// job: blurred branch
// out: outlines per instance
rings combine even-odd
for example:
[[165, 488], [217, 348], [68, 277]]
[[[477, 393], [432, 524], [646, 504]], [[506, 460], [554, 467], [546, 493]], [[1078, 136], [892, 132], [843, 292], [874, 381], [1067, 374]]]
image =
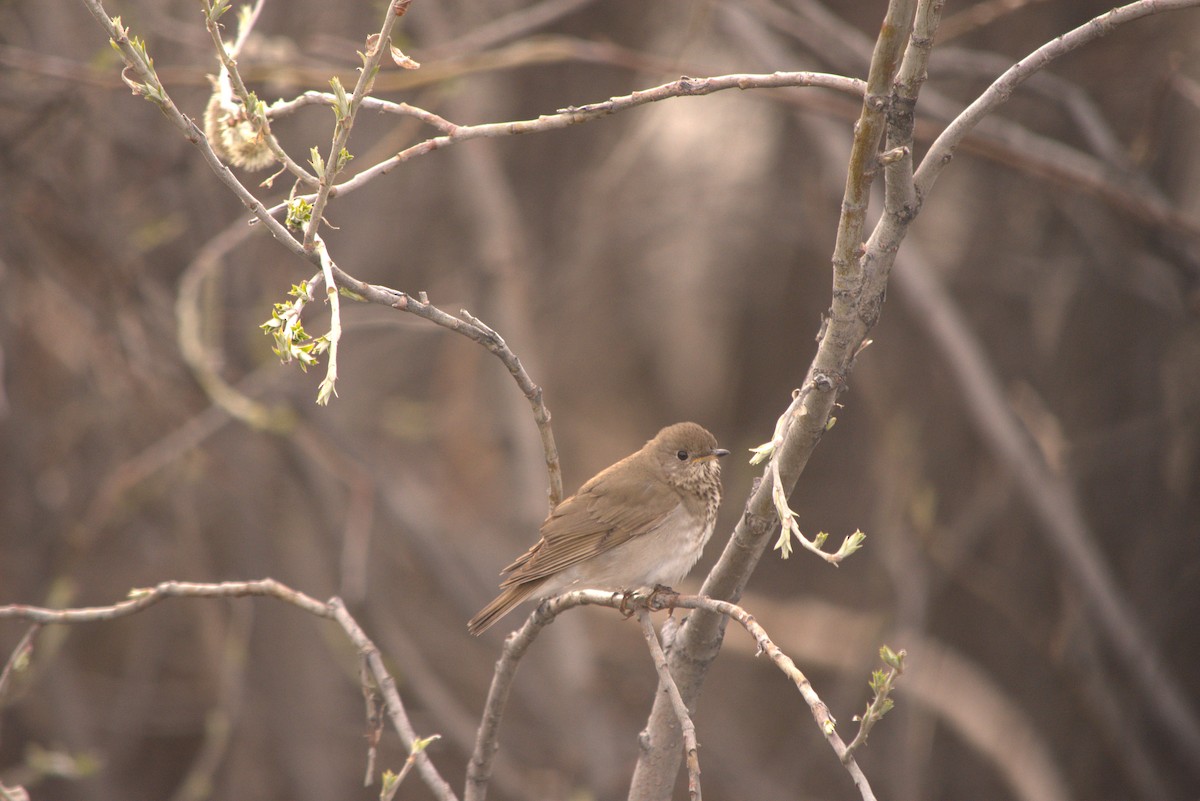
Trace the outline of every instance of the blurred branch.
[[945, 42], [991, 24], [1004, 16], [1046, 0], [983, 0], [946, 17], [938, 32], [938, 42]]
[[255, 230], [238, 218], [200, 248], [182, 275], [176, 300], [177, 338], [184, 360], [211, 401], [233, 417], [254, 429], [278, 432], [290, 431], [297, 422], [294, 413], [284, 405], [271, 407], [253, 399], [224, 380], [217, 370], [217, 358], [210, 344], [204, 340], [201, 306], [202, 289], [206, 281], [215, 275], [225, 256], [243, 244]]
[[417, 768], [431, 791], [442, 801], [456, 801], [456, 796], [423, 750], [429, 739], [419, 737], [412, 726], [393, 679], [387, 670], [377, 648], [346, 609], [341, 600], [335, 597], [323, 603], [271, 578], [241, 582], [203, 583], [165, 581], [153, 587], [130, 590], [128, 600], [107, 606], [64, 609], [53, 609], [19, 604], [0, 606], [0, 620], [27, 620], [42, 625], [109, 621], [135, 614], [170, 598], [216, 598], [271, 597], [292, 605], [312, 615], [337, 621], [367, 663], [374, 681], [384, 697], [391, 722], [411, 754], [415, 755]]
[[457, 53], [475, 53], [518, 37], [525, 36], [555, 20], [591, 5], [596, 0], [542, 0], [526, 7], [518, 9], [478, 27], [461, 36], [426, 49], [422, 58], [443, 59], [451, 57]]
[[1119, 26], [1153, 14], [1199, 6], [1200, 0], [1141, 0], [1112, 10], [1043, 45], [1012, 66], [945, 128], [930, 147], [915, 175], [916, 190], [919, 197], [925, 197], [965, 136], [978, 125], [980, 121], [1008, 99], [1018, 86], [1031, 75], [1046, 67], [1051, 61], [1112, 32]]
[[185, 776], [169, 801], [204, 801], [212, 796], [214, 784], [213, 780], [228, 750], [236, 722], [242, 707], [244, 669], [252, 628], [252, 607], [235, 605], [220, 655], [217, 677], [218, 688], [216, 706], [206, 712], [203, 740]]
[[1173, 733], [1168, 740], [1195, 764], [1200, 764], [1200, 726], [1181, 688], [1165, 667], [1158, 652], [1112, 575], [1068, 481], [1049, 468], [1006, 400], [1004, 390], [980, 341], [944, 288], [919, 257], [906, 260], [896, 279], [903, 299], [914, 309], [913, 318], [923, 326], [955, 375], [965, 397], [964, 407], [985, 441], [1015, 479], [1064, 565], [1090, 601], [1085, 605], [1140, 688], [1155, 716]]
[[[13, 676], [26, 668], [33, 652], [33, 642], [41, 627], [40, 623], [34, 623], [25, 633], [14, 648], [0, 673], [0, 702], [2, 702], [5, 691]], [[0, 709], [4, 704], [0, 703]]]
[[[906, 297], [922, 306], [922, 313], [915, 316], [930, 326], [936, 343], [943, 347], [970, 400], [966, 405], [986, 438], [1016, 476], [1064, 562], [1093, 602], [1089, 606], [1118, 654], [1138, 682], [1159, 719], [1174, 733], [1170, 740], [1195, 764], [1200, 763], [1200, 722], [1185, 701], [1185, 696], [1167, 671], [1104, 562], [1071, 489], [1045, 465], [1003, 400], [1003, 393], [981, 347], [934, 277], [915, 260], [904, 279], [910, 286]], [[1011, 67], [945, 129], [931, 147], [914, 177], [918, 196], [924, 198], [959, 143], [985, 117], [1008, 98], [1019, 84], [1056, 58], [1112, 32], [1118, 26], [1157, 12], [1200, 6], [1200, 0], [1143, 0], [1112, 10], [1047, 43]]]

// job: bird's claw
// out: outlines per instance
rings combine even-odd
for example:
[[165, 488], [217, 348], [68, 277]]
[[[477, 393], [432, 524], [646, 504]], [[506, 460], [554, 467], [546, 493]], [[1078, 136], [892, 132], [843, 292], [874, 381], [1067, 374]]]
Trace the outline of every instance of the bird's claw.
[[621, 593], [621, 600], [618, 609], [624, 619], [628, 619], [633, 616], [635, 610], [629, 607], [629, 603], [635, 598], [636, 594], [634, 590], [626, 590]]
[[672, 588], [661, 584], [656, 584], [647, 598], [646, 603], [648, 608], [655, 611], [664, 609], [668, 610], [669, 614], [673, 614], [675, 607], [675, 603], [679, 597], [679, 593]]

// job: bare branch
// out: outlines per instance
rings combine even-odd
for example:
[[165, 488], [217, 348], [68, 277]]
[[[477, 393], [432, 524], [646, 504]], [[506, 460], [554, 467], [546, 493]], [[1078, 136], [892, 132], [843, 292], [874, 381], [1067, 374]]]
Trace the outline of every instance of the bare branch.
[[55, 609], [17, 604], [0, 607], [0, 619], [21, 619], [43, 624], [69, 624], [112, 620], [142, 611], [169, 598], [185, 597], [198, 598], [231, 598], [256, 596], [273, 597], [319, 617], [332, 618], [333, 613], [329, 605], [316, 600], [279, 582], [269, 579], [239, 582], [204, 583], [165, 581], [151, 588], [138, 588], [130, 591], [128, 600], [108, 606], [66, 609]]
[[659, 677], [659, 689], [668, 695], [680, 725], [685, 749], [688, 775], [688, 787], [689, 797], [695, 801], [701, 800], [700, 770], [698, 756], [698, 745], [695, 727], [687, 706], [683, 700], [671, 675], [666, 656], [660, 643], [647, 609], [643, 608], [637, 611], [637, 616], [648, 645], [649, 650]]
[[457, 801], [457, 797], [449, 785], [441, 776], [424, 750], [430, 740], [417, 735], [398, 693], [394, 680], [384, 665], [380, 652], [349, 613], [340, 598], [333, 598], [328, 605], [330, 616], [339, 623], [357, 648], [368, 666], [376, 685], [384, 698], [388, 715], [395, 729], [400, 735], [425, 783], [441, 801]]
[[359, 77], [345, 109], [337, 109], [337, 121], [333, 138], [323, 171], [319, 174], [320, 182], [316, 194], [312, 201], [312, 214], [304, 233], [303, 247], [306, 252], [311, 252], [315, 246], [315, 238], [320, 226], [325, 208], [334, 190], [334, 183], [345, 164], [343, 157], [355, 119], [364, 98], [375, 77], [385, 53], [389, 51], [391, 33], [397, 21], [407, 7], [409, 0], [393, 0], [386, 5], [384, 20], [373, 47], [367, 47]]
[[[334, 188], [339, 196], [360, 188], [373, 179], [388, 173], [397, 166], [414, 158], [467, 140], [551, 131], [590, 121], [650, 103], [672, 98], [701, 96], [729, 89], [756, 89], [798, 87], [820, 87], [861, 96], [866, 86], [862, 81], [841, 76], [810, 72], [778, 72], [769, 74], [734, 74], [702, 78], [685, 77], [666, 84], [603, 101], [561, 109], [555, 114], [539, 116], [535, 119], [455, 127], [444, 135], [428, 139], [404, 149], [392, 157], [363, 170]], [[269, 210], [273, 215], [281, 212], [286, 204], [278, 204]], [[301, 199], [313, 201], [316, 195], [302, 195]]]
[[324, 604], [271, 578], [241, 582], [203, 583], [165, 581], [153, 587], [131, 590], [129, 599], [109, 606], [66, 609], [53, 609], [24, 605], [0, 606], [0, 619], [24, 619], [40, 625], [86, 623], [112, 620], [134, 614], [170, 598], [204, 598], [273, 597], [318, 617], [336, 620], [363, 657], [386, 703], [389, 717], [396, 731], [415, 758], [416, 767], [429, 787], [441, 801], [456, 801], [456, 796], [424, 752], [429, 739], [419, 737], [413, 729], [392, 678], [388, 672], [377, 648], [349, 613], [340, 599], [334, 598]]
[[109, 35], [114, 46], [119, 50], [127, 65], [126, 70], [131, 71], [142, 83], [125, 78], [136, 95], [144, 97], [157, 105], [172, 124], [184, 134], [185, 138], [199, 149], [206, 162], [218, 177], [258, 219], [264, 223], [274, 238], [295, 254], [306, 258], [314, 264], [320, 264], [315, 255], [306, 253], [301, 242], [297, 241], [287, 230], [239, 180], [217, 155], [202, 130], [175, 105], [161, 83], [145, 52], [144, 44], [130, 39], [129, 32], [105, 12], [101, 0], [81, 0]]
[[[868, 195], [884, 133], [893, 79], [900, 66], [916, 12], [916, 0], [894, 0], [889, 6], [872, 58], [860, 119], [856, 125], [833, 258], [833, 294], [830, 312], [819, 337], [820, 344], [802, 388], [796, 393], [781, 422], [782, 442], [772, 456], [784, 491], [789, 494], [826, 428], [837, 397], [843, 389], [854, 359], [878, 317], [888, 269], [873, 268], [884, 280], [868, 291], [865, 286], [866, 260], [877, 257], [886, 262], [895, 252], [868, 251], [862, 240]], [[779, 520], [773, 500], [774, 481], [768, 471], [752, 495], [730, 541], [700, 590], [704, 596], [737, 601]], [[678, 769], [680, 741], [668, 724], [673, 713], [664, 699], [656, 698], [647, 727], [651, 742], [639, 758], [631, 786], [630, 801], [650, 801], [667, 796]], [[672, 672], [686, 702], [694, 700], [724, 635], [720, 616], [703, 612], [690, 617], [679, 633], [671, 657]]]

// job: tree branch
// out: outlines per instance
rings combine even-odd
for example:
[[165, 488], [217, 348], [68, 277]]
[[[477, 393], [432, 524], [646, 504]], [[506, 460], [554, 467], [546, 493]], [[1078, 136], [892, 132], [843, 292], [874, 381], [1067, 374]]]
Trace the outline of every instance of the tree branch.
[[429, 759], [420, 738], [412, 727], [394, 681], [384, 665], [378, 650], [347, 610], [339, 597], [323, 603], [271, 578], [241, 582], [203, 583], [165, 581], [153, 587], [133, 589], [128, 600], [107, 606], [69, 609], [53, 609], [19, 604], [0, 607], [0, 619], [27, 620], [39, 625], [68, 624], [108, 621], [135, 614], [170, 598], [216, 598], [271, 597], [292, 605], [312, 615], [337, 621], [368, 664], [373, 678], [384, 697], [391, 722], [415, 760], [417, 768], [430, 789], [440, 801], [457, 801], [457, 797]]
[[686, 757], [689, 797], [694, 801], [701, 801], [700, 769], [698, 757], [698, 745], [695, 726], [687, 706], [683, 700], [671, 675], [667, 659], [649, 615], [649, 609], [643, 608], [636, 612], [640, 624], [659, 678], [659, 690], [668, 695], [680, 726]]
[[[876, 168], [876, 155], [883, 135], [892, 80], [900, 64], [916, 8], [915, 0], [894, 0], [889, 6], [872, 60], [860, 119], [857, 123], [833, 259], [833, 304], [821, 332], [819, 347], [805, 381], [780, 421], [781, 442], [773, 455], [784, 492], [789, 495], [828, 423], [836, 398], [843, 389], [854, 359], [877, 315], [862, 309], [882, 305], [882, 296], [863, 296], [862, 237], [868, 191]], [[778, 523], [772, 495], [774, 484], [769, 473], [759, 483], [716, 566], [707, 577], [700, 594], [713, 598], [737, 601]], [[654, 801], [668, 797], [679, 767], [680, 742], [669, 723], [673, 713], [664, 699], [656, 698], [645, 732], [647, 746], [637, 762], [629, 796], [630, 801]], [[703, 611], [690, 617], [681, 629], [671, 654], [671, 670], [686, 703], [695, 703], [709, 666], [719, 651], [724, 630], [723, 617]]]

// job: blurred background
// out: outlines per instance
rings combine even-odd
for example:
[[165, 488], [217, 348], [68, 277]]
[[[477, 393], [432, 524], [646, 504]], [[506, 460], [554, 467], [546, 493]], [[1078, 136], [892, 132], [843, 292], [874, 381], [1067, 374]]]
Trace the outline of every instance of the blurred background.
[[[860, 356], [835, 427], [819, 445], [791, 500], [806, 534], [867, 532], [866, 549], [836, 569], [804, 553], [764, 556], [743, 602], [807, 674], [850, 739], [882, 642], [910, 652], [895, 704], [858, 758], [881, 799], [1179, 799], [1200, 797], [1200, 683], [1200, 10], [1145, 19], [1066, 57], [1018, 91], [943, 172], [902, 250], [874, 344]], [[495, 660], [519, 613], [476, 640], [464, 622], [495, 593], [499, 569], [533, 542], [547, 503], [540, 444], [528, 406], [500, 362], [469, 340], [389, 309], [345, 304], [339, 396], [327, 409], [313, 404], [322, 371], [280, 366], [258, 326], [312, 268], [271, 241], [154, 106], [130, 96], [101, 28], [77, 1], [0, 2], [0, 604], [103, 605], [165, 579], [216, 581], [273, 577], [320, 599], [339, 593], [387, 657], [419, 733], [443, 735], [429, 753], [458, 790]], [[558, 132], [469, 142], [416, 159], [329, 206], [326, 242], [348, 273], [469, 311], [497, 329], [521, 358], [552, 410], [568, 492], [675, 420], [700, 421], [737, 455], [765, 441], [805, 373], [830, 293], [830, 260], [857, 100], [814, 89], [732, 92], [660, 103]], [[118, 622], [42, 630], [31, 665], [0, 698], [0, 783], [26, 785], [36, 799], [365, 798], [366, 731], [355, 653], [337, 629], [276, 601], [172, 601]], [[459, 124], [525, 119], [691, 75], [812, 69], [862, 76], [885, 4], [782, 0], [439, 3], [415, 0], [398, 42], [424, 68], [380, 75], [376, 95], [425, 107]], [[504, 721], [492, 799], [623, 799], [656, 682], [637, 624], [591, 607], [563, 616], [526, 656]], [[697, 708], [704, 788], [713, 798], [856, 798], [856, 793], [792, 685], [732, 627]], [[1103, 2], [948, 3], [918, 117], [920, 148], [1013, 61], [1109, 7]], [[381, 22], [383, 3], [269, 2], [241, 64], [265, 100], [354, 81], [355, 53]], [[195, 1], [110, 0], [105, 7], [146, 40], [168, 90], [186, 114], [201, 117], [216, 65]], [[1105, 568], [1152, 661], [1185, 696], [1172, 714], [1114, 649], [1078, 561], [1055, 545], [1061, 509], [1076, 509], [1088, 555]], [[295, 425], [279, 434], [234, 421], [202, 388], [177, 338], [179, 300], [198, 314], [209, 370]], [[436, 132], [410, 119], [362, 113], [349, 146], [358, 170]], [[760, 469], [728, 459], [719, 529], [686, 589], [694, 590], [723, 547]], [[329, 144], [331, 113], [312, 106], [273, 125], [297, 161]], [[1036, 457], [1023, 467], [996, 444], [1005, 421], [1020, 423], [1017, 450]], [[381, 744], [380, 768], [399, 769], [406, 754], [390, 730]], [[9, 655], [27, 627], [0, 621], [0, 656]], [[1036, 486], [1054, 486], [1067, 506], [1038, 506]], [[305, 326], [323, 333], [328, 317], [314, 303]], [[430, 797], [414, 774], [398, 797]], [[290, 188], [283, 178], [259, 196], [278, 203]]]

